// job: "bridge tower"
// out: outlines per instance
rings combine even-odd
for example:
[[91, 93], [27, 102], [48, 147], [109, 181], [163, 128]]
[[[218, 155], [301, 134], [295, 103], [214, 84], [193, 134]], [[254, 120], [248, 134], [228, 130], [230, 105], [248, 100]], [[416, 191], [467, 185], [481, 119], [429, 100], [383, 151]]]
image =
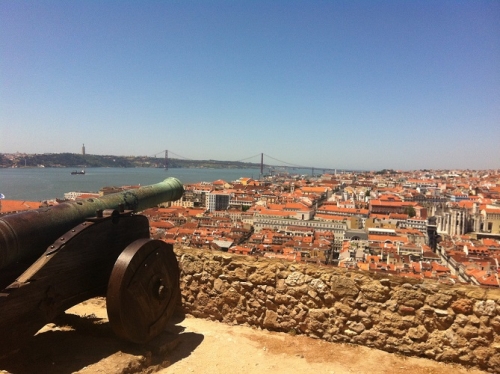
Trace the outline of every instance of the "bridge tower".
[[168, 170], [168, 150], [165, 150], [165, 161], [164, 166], [165, 170]]
[[263, 159], [263, 153], [261, 153], [261, 158], [260, 169], [260, 173], [262, 177], [263, 175], [264, 166]]

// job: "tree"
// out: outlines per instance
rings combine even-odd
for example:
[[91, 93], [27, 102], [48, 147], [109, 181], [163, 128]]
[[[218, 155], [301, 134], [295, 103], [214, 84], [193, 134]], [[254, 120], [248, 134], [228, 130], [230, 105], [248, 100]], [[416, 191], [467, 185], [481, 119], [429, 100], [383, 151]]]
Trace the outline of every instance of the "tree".
[[405, 213], [411, 218], [413, 217], [416, 216], [416, 211], [414, 207], [412, 206], [408, 206], [407, 208], [406, 206]]

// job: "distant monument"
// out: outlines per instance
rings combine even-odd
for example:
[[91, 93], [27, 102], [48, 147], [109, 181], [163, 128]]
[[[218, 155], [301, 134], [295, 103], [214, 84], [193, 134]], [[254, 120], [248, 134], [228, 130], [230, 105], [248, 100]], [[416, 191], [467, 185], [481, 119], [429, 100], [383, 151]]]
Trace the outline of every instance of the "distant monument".
[[82, 148], [82, 155], [85, 156], [85, 146], [83, 143]]

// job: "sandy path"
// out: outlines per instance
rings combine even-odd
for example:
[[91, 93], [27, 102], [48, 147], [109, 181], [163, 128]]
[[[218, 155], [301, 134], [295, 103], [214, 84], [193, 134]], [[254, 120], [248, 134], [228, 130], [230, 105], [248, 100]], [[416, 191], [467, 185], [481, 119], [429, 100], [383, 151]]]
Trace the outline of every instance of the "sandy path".
[[169, 327], [170, 333], [147, 345], [135, 345], [122, 341], [115, 337], [110, 328], [103, 298], [95, 298], [69, 309], [67, 316], [55, 324], [48, 325], [19, 351], [6, 357], [0, 357], [0, 373], [27, 374], [37, 373], [64, 374], [77, 373], [81, 374], [96, 373], [115, 374], [152, 373], [175, 374], [193, 373], [212, 374], [326, 374], [359, 373], [382, 374], [477, 374], [485, 372], [477, 370], [468, 370], [459, 366], [447, 365], [424, 359], [401, 356], [359, 346], [329, 343], [306, 337], [265, 331], [243, 326], [231, 326], [220, 323], [188, 317], [174, 321]]
[[233, 326], [187, 317], [176, 326], [183, 331], [180, 335], [180, 344], [169, 356], [172, 365], [159, 372], [165, 374], [201, 373], [210, 374], [242, 373], [251, 374], [299, 374], [309, 373], [322, 374], [361, 373], [384, 374], [408, 374], [409, 370], [413, 374], [433, 373], [446, 374], [475, 374], [484, 372], [476, 370], [468, 370], [462, 367], [437, 363], [431, 360], [401, 356], [359, 346], [329, 343], [301, 336], [294, 336], [283, 333], [272, 333], [241, 326]]

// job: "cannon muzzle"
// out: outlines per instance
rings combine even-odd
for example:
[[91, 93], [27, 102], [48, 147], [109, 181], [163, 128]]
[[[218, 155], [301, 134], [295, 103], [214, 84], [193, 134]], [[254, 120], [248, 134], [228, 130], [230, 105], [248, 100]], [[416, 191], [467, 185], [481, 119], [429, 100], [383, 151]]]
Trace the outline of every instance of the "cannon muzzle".
[[184, 191], [182, 183], [177, 178], [167, 178], [162, 182], [155, 184], [108, 195], [98, 198], [91, 198], [80, 201], [62, 203], [58, 205], [6, 216], [0, 218], [0, 269], [3, 269], [15, 263], [35, 259], [41, 255], [47, 248], [51, 244], [62, 235], [87, 219], [96, 216], [96, 212], [112, 209], [118, 210], [123, 209], [138, 212], [156, 206], [161, 203], [180, 199]]

